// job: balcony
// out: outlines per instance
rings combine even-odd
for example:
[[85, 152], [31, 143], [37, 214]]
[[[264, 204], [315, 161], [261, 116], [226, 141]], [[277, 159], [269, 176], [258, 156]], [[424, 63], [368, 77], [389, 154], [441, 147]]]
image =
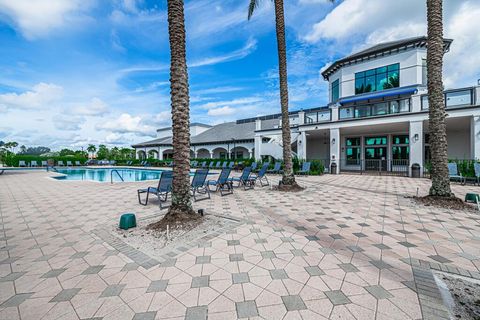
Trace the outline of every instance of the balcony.
[[[446, 109], [451, 109], [465, 107], [474, 105], [474, 88], [467, 88], [461, 89], [449, 90], [444, 92], [444, 100], [446, 104]], [[429, 110], [428, 99], [428, 95], [421, 95], [421, 106], [422, 110]]]
[[306, 112], [305, 114], [304, 124], [318, 123], [327, 122], [331, 121], [331, 111], [330, 109], [327, 109], [323, 110], [314, 111]]
[[410, 112], [410, 99], [408, 98], [406, 99], [394, 100], [368, 104], [356, 106], [351, 106], [339, 108], [339, 119], [341, 120], [348, 119], [363, 118], [396, 114]]

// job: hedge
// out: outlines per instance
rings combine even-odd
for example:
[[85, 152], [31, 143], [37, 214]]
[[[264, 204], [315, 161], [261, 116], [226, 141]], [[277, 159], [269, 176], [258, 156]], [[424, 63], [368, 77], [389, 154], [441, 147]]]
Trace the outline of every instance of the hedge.
[[14, 155], [8, 157], [4, 159], [5, 165], [12, 167], [18, 167], [20, 161], [24, 161], [28, 165], [33, 161], [37, 161], [37, 164], [40, 165], [42, 161], [47, 161], [53, 159], [56, 165], [59, 161], [63, 161], [66, 165], [66, 161], [70, 161], [75, 164], [75, 161], [79, 161], [82, 165], [88, 160], [84, 157], [72, 156], [62, 156], [46, 157], [30, 155]]

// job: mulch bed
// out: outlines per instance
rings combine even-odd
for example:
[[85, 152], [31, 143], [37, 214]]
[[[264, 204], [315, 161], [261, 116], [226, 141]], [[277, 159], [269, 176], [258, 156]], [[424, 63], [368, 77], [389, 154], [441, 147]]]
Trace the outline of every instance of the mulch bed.
[[286, 185], [279, 183], [279, 185], [277, 186], [272, 186], [272, 189], [277, 191], [286, 192], [300, 192], [306, 189], [302, 187], [296, 183], [292, 185]]
[[452, 312], [455, 318], [455, 319], [472, 320], [480, 320], [480, 284], [475, 283], [458, 278], [444, 275], [442, 279], [446, 284], [452, 296], [454, 304]]
[[192, 230], [203, 222], [203, 217], [199, 215], [199, 214], [192, 210], [188, 213], [180, 210], [173, 210], [169, 209], [169, 212], [159, 221], [149, 224], [146, 228], [146, 230], [165, 231], [168, 225], [170, 231], [181, 230], [185, 231]]
[[426, 206], [432, 206], [452, 210], [471, 211], [478, 212], [475, 205], [468, 203], [464, 202], [462, 199], [454, 197], [449, 197], [429, 196], [419, 197], [413, 196], [415, 197], [406, 197], [411, 199], [418, 204]]

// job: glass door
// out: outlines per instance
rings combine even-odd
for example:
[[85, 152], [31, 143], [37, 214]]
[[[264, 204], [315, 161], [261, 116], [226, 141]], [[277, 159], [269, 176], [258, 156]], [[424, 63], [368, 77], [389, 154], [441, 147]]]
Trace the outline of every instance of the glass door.
[[365, 146], [364, 150], [365, 164], [365, 170], [382, 171], [387, 171], [387, 136], [379, 136], [377, 137], [365, 137]]

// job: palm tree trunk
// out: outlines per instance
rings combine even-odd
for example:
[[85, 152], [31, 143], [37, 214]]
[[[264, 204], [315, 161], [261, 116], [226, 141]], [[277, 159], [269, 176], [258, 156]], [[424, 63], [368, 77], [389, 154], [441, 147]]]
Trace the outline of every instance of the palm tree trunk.
[[295, 184], [295, 178], [293, 174], [292, 165], [291, 140], [291, 135], [289, 122], [288, 99], [287, 63], [286, 51], [285, 28], [284, 13], [283, 0], [275, 0], [274, 3], [275, 7], [276, 29], [278, 51], [279, 67], [280, 97], [281, 102], [282, 124], [282, 135], [283, 153], [284, 169], [282, 179], [282, 185], [291, 185]]
[[442, 70], [444, 49], [443, 30], [442, 7], [442, 0], [427, 0], [428, 43], [427, 48], [427, 79], [429, 106], [429, 128], [431, 157], [432, 173], [431, 171], [432, 185], [429, 193], [433, 196], [440, 196], [449, 197], [453, 196], [450, 187], [450, 183], [448, 169], [448, 161], [446, 131], [445, 119], [446, 115], [443, 91]]
[[173, 170], [172, 197], [172, 204], [167, 215], [177, 213], [185, 213], [189, 214], [193, 213], [190, 196], [190, 143], [189, 120], [189, 95], [188, 78], [186, 58], [186, 36], [184, 20], [184, 0], [168, 0], [168, 15], [169, 37], [171, 60], [170, 74], [171, 92], [172, 125], [173, 137], [173, 159], [174, 163]]

